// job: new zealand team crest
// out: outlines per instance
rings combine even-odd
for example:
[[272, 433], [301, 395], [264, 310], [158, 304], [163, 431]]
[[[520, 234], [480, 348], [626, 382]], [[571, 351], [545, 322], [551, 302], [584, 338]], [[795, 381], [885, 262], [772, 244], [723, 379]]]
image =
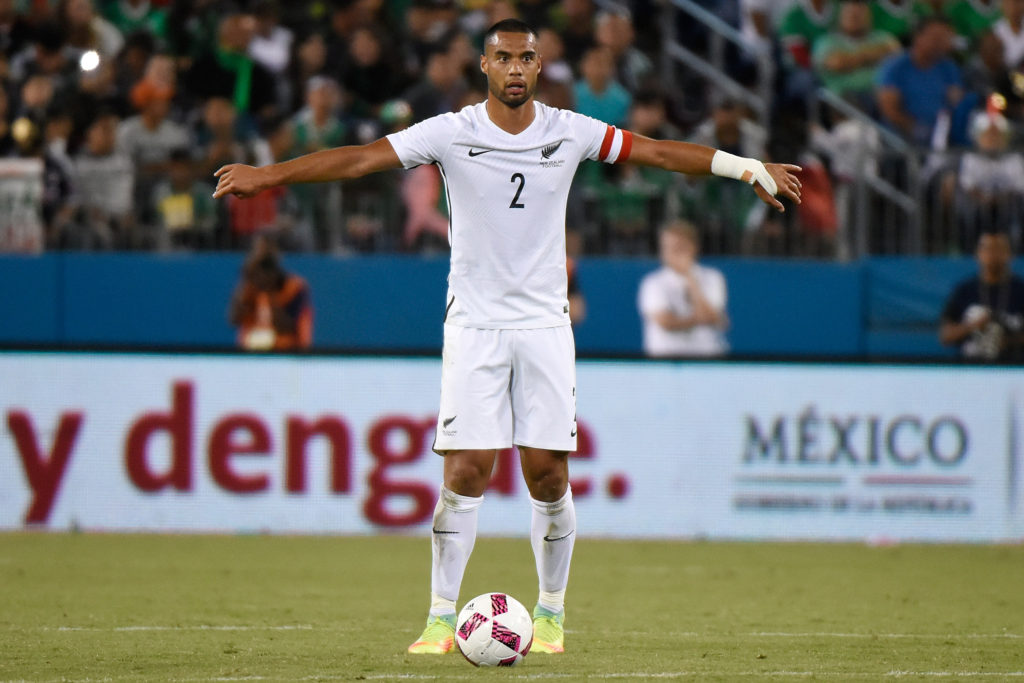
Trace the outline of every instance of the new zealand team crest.
[[560, 140], [556, 142], [542, 147], [540, 151], [541, 157], [540, 166], [547, 168], [555, 168], [560, 167], [565, 164], [565, 159], [552, 159], [556, 154], [564, 141]]

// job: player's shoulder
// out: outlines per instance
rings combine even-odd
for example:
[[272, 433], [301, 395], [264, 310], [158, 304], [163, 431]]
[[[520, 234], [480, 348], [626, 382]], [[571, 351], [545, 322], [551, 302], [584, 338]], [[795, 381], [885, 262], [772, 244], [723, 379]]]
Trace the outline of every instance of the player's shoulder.
[[537, 109], [538, 115], [542, 116], [549, 126], [566, 126], [572, 128], [594, 126], [608, 127], [606, 124], [594, 118], [571, 110], [553, 107], [537, 102]]

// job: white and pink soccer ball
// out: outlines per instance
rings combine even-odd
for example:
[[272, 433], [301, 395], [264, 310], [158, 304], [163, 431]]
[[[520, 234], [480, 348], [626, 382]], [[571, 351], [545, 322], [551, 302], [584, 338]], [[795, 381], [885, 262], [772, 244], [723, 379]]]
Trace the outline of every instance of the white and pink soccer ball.
[[467, 660], [476, 666], [512, 666], [521, 662], [530, 649], [533, 637], [533, 623], [531, 614], [521, 603], [505, 593], [485, 593], [469, 601], [459, 613], [456, 626], [456, 641], [460, 651]]

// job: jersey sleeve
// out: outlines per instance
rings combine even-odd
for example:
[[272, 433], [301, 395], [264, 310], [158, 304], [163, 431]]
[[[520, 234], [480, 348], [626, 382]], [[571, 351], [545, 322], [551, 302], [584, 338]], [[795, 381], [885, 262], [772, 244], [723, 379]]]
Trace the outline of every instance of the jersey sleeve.
[[456, 122], [453, 114], [445, 114], [426, 119], [403, 130], [386, 136], [403, 165], [407, 169], [441, 160], [442, 155], [454, 137]]
[[624, 131], [616, 127], [584, 115], [574, 114], [573, 125], [580, 140], [583, 150], [582, 158], [609, 163], [623, 162], [629, 159], [632, 145], [632, 134], [628, 131]]

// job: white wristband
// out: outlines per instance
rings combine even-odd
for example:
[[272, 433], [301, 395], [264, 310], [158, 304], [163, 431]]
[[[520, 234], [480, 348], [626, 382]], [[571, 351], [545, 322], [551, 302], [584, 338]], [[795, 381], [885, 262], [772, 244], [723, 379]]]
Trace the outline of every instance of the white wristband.
[[737, 156], [717, 149], [711, 163], [711, 173], [717, 176], [732, 178], [746, 182], [752, 185], [756, 182], [762, 186], [768, 193], [774, 196], [778, 191], [777, 184], [761, 161], [755, 159]]

